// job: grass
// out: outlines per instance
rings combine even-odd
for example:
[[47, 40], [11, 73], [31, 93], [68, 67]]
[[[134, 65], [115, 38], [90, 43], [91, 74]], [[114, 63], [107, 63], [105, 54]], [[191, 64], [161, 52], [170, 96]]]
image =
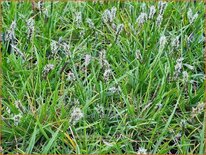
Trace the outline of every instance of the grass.
[[[42, 9], [32, 9], [31, 2], [6, 2], [1, 2], [3, 22], [2, 27], [3, 31], [2, 56], [3, 83], [2, 88], [2, 143], [3, 153], [8, 154], [18, 153], [69, 154], [77, 153], [82, 154], [134, 154], [141, 153], [164, 154], [168, 153], [187, 154], [203, 154], [205, 147], [204, 135], [205, 125], [204, 114], [202, 106], [204, 101], [204, 61], [203, 57], [204, 49], [204, 7], [203, 2], [168, 2], [163, 14], [163, 19], [160, 26], [156, 25], [159, 12], [157, 2], [146, 2], [145, 11], [148, 15], [150, 6], [154, 5], [156, 9], [153, 19], [148, 19], [142, 26], [135, 21], [144, 9], [144, 4], [140, 2], [51, 2], [44, 2]], [[102, 15], [106, 9], [111, 9], [114, 5], [117, 9], [113, 24], [103, 22]], [[13, 21], [16, 21], [15, 38], [5, 39]], [[194, 15], [197, 11], [198, 17], [191, 24], [187, 14], [190, 7]], [[105, 59], [108, 63], [101, 67], [100, 51], [106, 51]], [[172, 41], [176, 36], [180, 37], [177, 48], [172, 48]], [[34, 33], [30, 22], [30, 30], [26, 24], [30, 18], [34, 20]], [[56, 41], [58, 48], [55, 53], [51, 46], [51, 41]], [[160, 38], [165, 36], [167, 41], [161, 48]], [[94, 21], [94, 28], [88, 24], [87, 17]], [[179, 63], [180, 70], [178, 73], [177, 62], [181, 57], [185, 58]], [[120, 24], [124, 25], [122, 31], [115, 30]], [[85, 55], [92, 59], [85, 65]], [[82, 18], [78, 18], [77, 12], [81, 12]], [[52, 63], [50, 70], [44, 67]], [[72, 112], [78, 108], [81, 112], [77, 113]], [[32, 35], [28, 37], [29, 30]], [[79, 116], [82, 112], [83, 117]], [[19, 120], [18, 115], [22, 116]]]

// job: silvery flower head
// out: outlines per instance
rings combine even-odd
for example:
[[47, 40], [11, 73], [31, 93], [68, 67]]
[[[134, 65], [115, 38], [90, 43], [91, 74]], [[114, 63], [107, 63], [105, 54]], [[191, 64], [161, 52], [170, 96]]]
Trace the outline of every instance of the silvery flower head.
[[43, 9], [43, 0], [42, 0], [38, 2], [37, 5], [38, 10], [42, 11]]
[[137, 60], [142, 60], [142, 56], [140, 50], [138, 50], [135, 52], [135, 56]]
[[20, 119], [22, 118], [22, 114], [16, 114], [18, 115], [14, 115], [13, 119], [14, 121], [14, 125], [17, 126], [18, 126], [19, 122], [20, 124]]
[[182, 61], [185, 59], [181, 58], [178, 58], [180, 59], [177, 59], [175, 67], [175, 71], [176, 77], [178, 76], [181, 71], [183, 66]]
[[147, 20], [147, 14], [145, 13], [141, 13], [137, 19], [136, 22], [140, 25], [144, 24]]
[[188, 123], [187, 122], [185, 119], [181, 119], [180, 123], [181, 127], [186, 127], [184, 126]]
[[156, 22], [157, 27], [160, 27], [163, 19], [163, 17], [160, 13], [157, 17]]
[[151, 6], [150, 9], [149, 15], [149, 19], [153, 19], [154, 16], [156, 12], [156, 10], [155, 6]]
[[112, 23], [111, 26], [113, 29], [114, 30], [118, 29], [117, 28], [116, 24], [114, 23]]
[[116, 93], [118, 93], [120, 91], [118, 87], [112, 87], [108, 89], [109, 92], [113, 94]]
[[50, 71], [51, 72], [54, 68], [54, 65], [52, 64], [46, 64], [48, 65], [44, 65], [46, 66], [44, 67], [42, 73], [44, 78], [45, 77], [46, 77]]
[[5, 36], [5, 40], [8, 41], [15, 39], [15, 33], [16, 25], [16, 21], [13, 21], [10, 26], [9, 31], [8, 29]]
[[160, 42], [159, 40], [160, 44], [160, 49], [162, 49], [163, 50], [167, 41], [165, 36], [163, 34], [160, 38]]
[[88, 19], [87, 17], [86, 22], [89, 26], [89, 28], [94, 29], [95, 27], [93, 22], [89, 17]]
[[180, 45], [179, 40], [179, 36], [176, 36], [176, 37], [172, 39], [171, 46], [175, 49], [177, 49], [179, 46]]
[[73, 72], [70, 71], [67, 75], [67, 79], [65, 80], [69, 81], [73, 81], [77, 79], [76, 78]]
[[35, 19], [32, 18], [28, 19], [27, 24], [27, 31], [28, 39], [30, 40], [32, 38], [34, 31], [34, 20]]
[[187, 17], [190, 23], [190, 24], [194, 22], [197, 18], [198, 17], [198, 13], [195, 13], [194, 16], [191, 8], [190, 7], [187, 13]]
[[117, 8], [116, 7], [112, 7], [112, 8], [109, 14], [108, 13], [109, 16], [109, 20], [111, 24], [114, 20], [116, 15]]
[[80, 12], [76, 12], [75, 15], [75, 19], [74, 20], [77, 26], [77, 27], [81, 27], [80, 26], [82, 22], [82, 13]]
[[24, 53], [15, 45], [11, 44], [11, 46], [16, 54], [24, 59], [25, 57]]
[[62, 45], [63, 49], [66, 54], [67, 57], [71, 55], [70, 48], [70, 46], [66, 43], [64, 42]]
[[104, 111], [104, 107], [103, 106], [98, 104], [99, 105], [95, 106], [95, 109], [97, 113], [98, 113], [100, 117], [103, 117], [105, 113]]
[[190, 7], [187, 13], [187, 16], [189, 20], [190, 23], [192, 23], [193, 13], [191, 8]]
[[103, 63], [103, 65], [104, 69], [109, 70], [110, 69], [110, 65], [108, 61], [105, 59]]
[[53, 54], [57, 54], [59, 48], [57, 42], [53, 40], [52, 40], [50, 45], [51, 47], [51, 53]]
[[102, 19], [104, 23], [107, 23], [111, 20], [109, 18], [110, 14], [110, 10], [106, 9], [102, 15]]
[[80, 36], [82, 39], [85, 35], [85, 29], [82, 29], [80, 32]]
[[196, 13], [193, 15], [192, 22], [194, 22], [198, 17], [198, 13]]
[[140, 147], [138, 150], [137, 154], [147, 154], [147, 149], [143, 148], [144, 147]]
[[203, 113], [205, 104], [203, 103], [205, 102], [199, 102], [197, 105], [197, 107], [192, 107], [192, 115], [191, 113], [192, 118], [196, 117], [197, 115]]
[[192, 9], [190, 8], [189, 7], [187, 14], [187, 16], [190, 22], [191, 18], [192, 20], [193, 14]]
[[16, 29], [16, 21], [15, 20], [11, 23], [10, 28], [10, 30], [13, 31]]
[[85, 57], [85, 63], [84, 61], [86, 67], [87, 66], [88, 66], [91, 60], [91, 55], [86, 54]]
[[124, 24], [120, 24], [117, 26], [116, 35], [117, 35], [121, 33], [124, 27]]
[[205, 105], [205, 103], [203, 102], [198, 102], [197, 108], [199, 112], [199, 113], [203, 112]]
[[158, 4], [159, 14], [163, 14], [167, 6], [167, 2], [160, 1], [159, 3], [158, 1]]
[[106, 69], [103, 75], [105, 80], [108, 81], [110, 77], [112, 74], [112, 70], [110, 69]]
[[71, 114], [70, 120], [70, 124], [71, 122], [74, 126], [82, 117], [83, 119], [84, 115], [80, 108], [74, 108]]
[[106, 9], [102, 15], [102, 19], [104, 23], [108, 23], [108, 22], [112, 23], [113, 22], [116, 15], [116, 9], [117, 11], [116, 7], [112, 7], [112, 9], [110, 10]]
[[185, 58], [181, 57], [175, 61], [178, 63], [182, 63], [182, 62], [184, 59]]
[[100, 51], [99, 54], [99, 62], [101, 67], [105, 66], [104, 65], [104, 61], [106, 60], [106, 49], [105, 51], [104, 49]]
[[186, 83], [188, 80], [189, 76], [187, 72], [188, 71], [183, 71], [183, 79]]

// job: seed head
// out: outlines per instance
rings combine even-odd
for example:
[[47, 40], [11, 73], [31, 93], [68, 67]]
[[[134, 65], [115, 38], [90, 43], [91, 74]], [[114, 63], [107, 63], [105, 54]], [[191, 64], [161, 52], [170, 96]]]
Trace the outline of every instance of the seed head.
[[47, 64], [43, 69], [42, 73], [44, 78], [45, 77], [46, 77], [50, 71], [51, 72], [54, 68], [54, 65], [52, 64]]
[[204, 102], [199, 102], [197, 106], [198, 107], [192, 107], [192, 115], [191, 113], [192, 118], [196, 117], [197, 115], [202, 113], [204, 110], [204, 106], [205, 106]]
[[82, 29], [80, 32], [80, 36], [82, 39], [85, 35], [85, 29]]
[[184, 126], [188, 123], [187, 122], [185, 119], [181, 119], [180, 123], [181, 127], [186, 127]]
[[160, 13], [157, 17], [156, 22], [157, 27], [160, 27], [163, 20], [163, 17]]
[[73, 72], [70, 71], [67, 75], [67, 81], [72, 81], [76, 80], [76, 78]]
[[79, 28], [82, 22], [82, 13], [80, 12], [76, 12], [75, 15], [75, 19], [74, 20], [78, 28]]
[[122, 24], [120, 24], [117, 26], [116, 35], [119, 35], [122, 31], [124, 27], [124, 25]]
[[135, 53], [136, 59], [138, 60], [142, 60], [142, 56], [140, 50], [137, 50]]
[[112, 74], [112, 70], [110, 69], [106, 69], [103, 75], [105, 80], [108, 81], [109, 81], [109, 79]]
[[87, 25], [88, 24], [91, 29], [94, 29], [95, 27], [93, 21], [89, 18], [87, 18], [86, 21]]
[[10, 26], [9, 30], [7, 30], [5, 37], [6, 42], [7, 41], [10, 41], [14, 39], [15, 39], [15, 33], [16, 25], [16, 21], [13, 21]]
[[98, 104], [95, 108], [95, 109], [101, 118], [104, 117], [105, 112], [104, 111], [104, 107], [103, 106]]
[[66, 54], [67, 57], [71, 55], [70, 48], [70, 46], [66, 43], [64, 42], [62, 45], [63, 49]]
[[91, 55], [86, 54], [85, 59], [85, 66], [88, 66], [91, 60]]
[[175, 67], [175, 71], [176, 79], [178, 76], [181, 72], [183, 65], [182, 63], [183, 59], [184, 58], [181, 58], [177, 59]]
[[187, 13], [187, 16], [190, 23], [190, 24], [194, 22], [198, 17], [198, 13], [195, 13], [194, 16], [191, 8], [190, 7]]
[[116, 7], [112, 7], [112, 9], [110, 10], [106, 9], [103, 14], [102, 17], [102, 19], [104, 23], [109, 23], [107, 22], [112, 23], [114, 21], [116, 14], [116, 9], [117, 11]]
[[25, 56], [23, 52], [15, 45], [11, 44], [11, 46], [13, 49], [15, 53], [16, 54], [20, 56], [24, 59], [25, 59]]
[[32, 37], [34, 33], [34, 22], [33, 18], [29, 18], [31, 19], [28, 19], [27, 24], [27, 35], [29, 40], [31, 40]]
[[16, 21], [13, 21], [10, 26], [10, 30], [13, 31], [16, 29]]
[[160, 44], [160, 49], [162, 49], [163, 50], [167, 41], [165, 36], [163, 34], [160, 38], [160, 42], [159, 40]]
[[44, 10], [43, 9], [43, 1], [42, 0], [38, 2], [37, 5], [37, 9], [40, 11]]
[[109, 17], [110, 13], [110, 10], [106, 9], [102, 15], [102, 19], [104, 23], [108, 23], [110, 21]]
[[183, 71], [183, 79], [186, 83], [188, 80], [189, 75], [188, 75], [187, 71]]
[[139, 25], [143, 25], [147, 20], [147, 14], [145, 13], [141, 13], [137, 19], [136, 21], [138, 24]]
[[198, 13], [195, 13], [192, 19], [192, 23], [193, 22], [198, 18]]
[[119, 88], [115, 87], [112, 87], [108, 89], [109, 92], [113, 94], [119, 92], [120, 91]]
[[154, 16], [156, 12], [156, 10], [155, 6], [151, 6], [150, 9], [149, 15], [149, 19], [153, 19]]
[[106, 51], [105, 50], [101, 50], [99, 53], [99, 62], [101, 67], [104, 67], [105, 62], [106, 58]]
[[112, 8], [109, 15], [109, 21], [112, 23], [114, 21], [116, 14], [117, 8], [116, 7], [112, 7]]
[[116, 24], [114, 23], [112, 23], [111, 26], [113, 29], [114, 30], [118, 29], [117, 28]]
[[177, 49], [179, 46], [180, 45], [179, 40], [179, 36], [175, 36], [177, 37], [173, 38], [171, 44], [172, 48]]
[[188, 16], [189, 21], [191, 21], [193, 16], [193, 13], [191, 8], [189, 8], [187, 14], [187, 18]]
[[50, 45], [51, 47], [51, 53], [55, 55], [57, 54], [59, 47], [58, 48], [58, 43], [56, 41], [52, 40]]
[[140, 147], [138, 150], [137, 154], [147, 154], [147, 149], [143, 148], [144, 147]]
[[159, 15], [160, 13], [162, 15], [164, 12], [167, 6], [167, 2], [163, 2], [162, 1], [158, 2]]
[[71, 122], [74, 126], [82, 117], [83, 119], [84, 115], [81, 110], [80, 108], [74, 108], [71, 114], [70, 120], [70, 124]]
[[14, 115], [13, 119], [14, 121], [14, 125], [17, 126], [18, 126], [19, 122], [20, 124], [20, 119], [22, 118], [22, 114], [16, 114], [18, 115]]

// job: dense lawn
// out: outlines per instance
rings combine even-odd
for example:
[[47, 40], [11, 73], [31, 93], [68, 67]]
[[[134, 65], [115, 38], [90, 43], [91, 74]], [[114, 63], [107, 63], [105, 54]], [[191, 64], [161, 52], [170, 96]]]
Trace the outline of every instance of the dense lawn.
[[54, 2], [34, 3], [33, 8], [31, 2], [6, 2], [1, 2], [2, 9], [2, 27], [3, 31], [2, 54], [3, 61], [2, 66], [3, 72], [2, 101], [2, 145], [3, 153], [42, 153], [61, 154], [72, 153], [121, 154], [154, 153], [163, 154], [167, 153], [192, 154], [204, 153], [204, 132], [205, 124], [203, 108], [204, 104], [204, 61], [203, 57], [204, 49], [204, 2], [170, 2], [166, 3], [160, 2], [103, 2]]

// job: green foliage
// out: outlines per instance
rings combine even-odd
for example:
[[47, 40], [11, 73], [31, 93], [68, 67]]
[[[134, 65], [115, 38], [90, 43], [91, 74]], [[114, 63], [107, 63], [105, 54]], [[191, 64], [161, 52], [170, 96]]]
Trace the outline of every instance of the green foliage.
[[[161, 26], [156, 25], [159, 12], [157, 2], [145, 2], [145, 13], [149, 14], [149, 9], [153, 4], [157, 10], [152, 20], [148, 19], [142, 26], [135, 21], [144, 9], [143, 2], [54, 2], [44, 2], [42, 8], [33, 10], [31, 2], [11, 2], [5, 1], [1, 3], [3, 20], [2, 26], [3, 30], [2, 56], [3, 60], [2, 113], [2, 147], [5, 154], [23, 153], [66, 154], [76, 153], [83, 154], [108, 154], [139, 153], [142, 147], [149, 153], [166, 154], [170, 152], [180, 154], [204, 154], [204, 139], [205, 123], [203, 111], [200, 106], [204, 99], [204, 64], [203, 55], [204, 49], [203, 45], [204, 41], [203, 35], [204, 29], [204, 2], [168, 2], [163, 15]], [[106, 9], [110, 10], [116, 6], [116, 16], [112, 22], [104, 23], [102, 17]], [[16, 21], [15, 38], [6, 41], [6, 36], [13, 21]], [[197, 19], [190, 23], [187, 14], [190, 7], [193, 13], [199, 12]], [[106, 51], [105, 58], [110, 65], [101, 67], [100, 51]], [[75, 118], [74, 111], [78, 106], [82, 111], [83, 117]], [[177, 35], [179, 39], [179, 44], [177, 48], [172, 47], [172, 41]], [[182, 70], [177, 73], [177, 62], [181, 57], [185, 59], [180, 64]], [[34, 19], [34, 32], [27, 24], [29, 19]], [[160, 39], [163, 35], [167, 39], [163, 48], [160, 47]], [[92, 19], [95, 27], [91, 29], [86, 18]], [[59, 48], [55, 52], [51, 45], [54, 40]], [[116, 28], [120, 24], [124, 24], [123, 29], [118, 34]], [[86, 53], [92, 57], [86, 66], [85, 59]], [[78, 11], [81, 12], [82, 18], [76, 21]], [[14, 118], [18, 115], [22, 116], [15, 124]], [[106, 78], [108, 69], [112, 70], [107, 81]], [[30, 29], [32, 33], [31, 38], [27, 38]], [[17, 101], [20, 101], [21, 107], [17, 107]], [[16, 51], [12, 45], [16, 46], [20, 52]], [[52, 64], [50, 69], [44, 66]]]

